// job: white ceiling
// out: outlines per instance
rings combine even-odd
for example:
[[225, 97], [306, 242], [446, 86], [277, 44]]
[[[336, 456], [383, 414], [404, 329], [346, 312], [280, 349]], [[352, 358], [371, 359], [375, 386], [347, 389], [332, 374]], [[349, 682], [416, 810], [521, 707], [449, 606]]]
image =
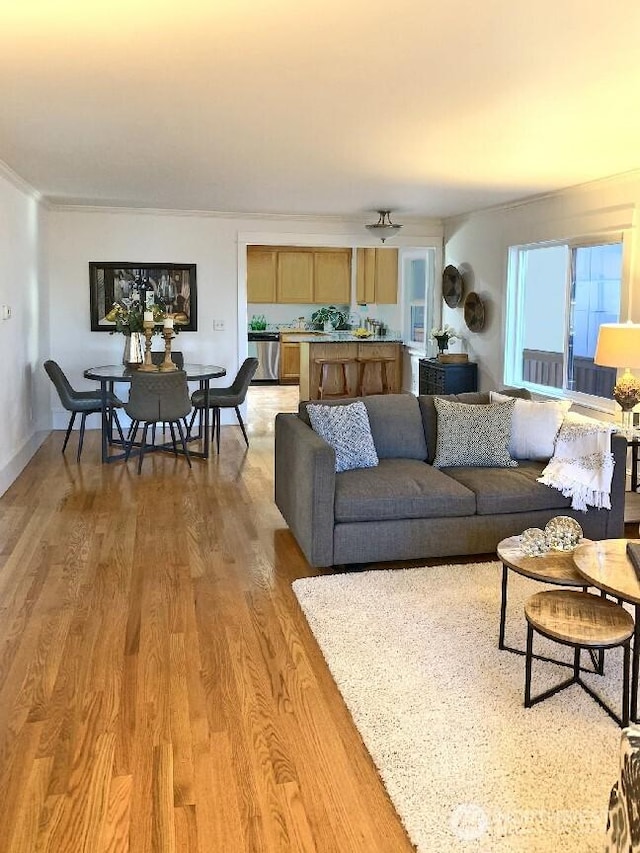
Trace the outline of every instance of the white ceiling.
[[352, 216], [390, 207], [397, 222], [408, 216], [447, 216], [640, 168], [640, 2], [636, 0], [396, 0], [268, 0], [0, 0], [0, 158], [48, 199], [59, 202], [213, 211]]

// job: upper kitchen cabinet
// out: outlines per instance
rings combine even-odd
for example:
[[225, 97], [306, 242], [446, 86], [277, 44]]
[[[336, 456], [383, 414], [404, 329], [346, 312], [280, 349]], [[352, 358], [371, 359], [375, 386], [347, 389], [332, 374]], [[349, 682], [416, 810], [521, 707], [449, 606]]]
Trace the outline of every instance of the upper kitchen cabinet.
[[276, 263], [277, 257], [273, 249], [253, 246], [247, 248], [247, 302], [252, 303], [276, 303]]
[[314, 251], [314, 302], [318, 303], [341, 304], [350, 304], [351, 298], [351, 249], [341, 249], [331, 250], [327, 249]]
[[313, 256], [311, 252], [281, 249], [277, 251], [276, 302], [281, 303], [310, 303], [314, 302], [313, 293]]
[[357, 252], [356, 289], [356, 301], [360, 304], [366, 303], [383, 304], [397, 304], [398, 276], [398, 250], [383, 248], [359, 248]]
[[252, 303], [278, 303], [301, 304], [307, 303], [330, 304], [350, 304], [352, 249], [344, 248], [321, 248], [249, 246], [247, 252], [247, 302]]

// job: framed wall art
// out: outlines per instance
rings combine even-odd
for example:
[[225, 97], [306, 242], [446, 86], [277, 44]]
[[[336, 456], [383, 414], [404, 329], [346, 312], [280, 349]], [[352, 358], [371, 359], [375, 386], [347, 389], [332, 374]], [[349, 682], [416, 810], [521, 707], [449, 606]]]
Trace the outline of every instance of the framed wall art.
[[197, 331], [197, 297], [196, 264], [150, 263], [141, 262], [89, 262], [91, 331], [113, 332], [116, 323], [107, 318], [115, 303], [130, 304], [132, 300], [153, 290], [153, 294], [149, 298], [156, 304], [163, 306], [166, 312], [174, 315], [174, 322], [180, 326], [181, 331]]

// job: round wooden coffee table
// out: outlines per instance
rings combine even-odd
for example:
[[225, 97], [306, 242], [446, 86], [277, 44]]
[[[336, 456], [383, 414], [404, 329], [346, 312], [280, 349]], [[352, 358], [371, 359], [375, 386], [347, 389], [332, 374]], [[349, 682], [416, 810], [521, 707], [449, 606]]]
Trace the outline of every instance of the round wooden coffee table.
[[[497, 547], [497, 554], [503, 566], [499, 642], [499, 649], [523, 655], [526, 651], [505, 645], [505, 629], [509, 570], [537, 581], [561, 586], [576, 587], [586, 591], [589, 584], [585, 581], [585, 577], [577, 570], [573, 557], [573, 551], [551, 551], [539, 556], [527, 556], [520, 546], [521, 536], [512, 536], [501, 541]], [[590, 544], [590, 540], [584, 539], [580, 542]]]
[[[571, 589], [541, 591], [530, 597], [525, 604], [525, 615], [527, 622], [527, 637], [524, 703], [527, 708], [574, 684], [579, 684], [621, 727], [629, 724], [629, 692], [630, 640], [634, 633], [634, 621], [630, 614], [620, 605], [599, 596]], [[622, 710], [619, 717], [612, 709], [580, 676], [580, 654], [582, 648], [602, 650], [623, 645], [624, 650], [623, 671]], [[531, 697], [531, 684], [534, 630], [543, 636], [574, 648], [573, 676], [535, 697]]]
[[617, 598], [635, 605], [635, 624], [631, 670], [632, 674], [631, 687], [631, 720], [638, 721], [638, 699], [640, 648], [640, 582], [633, 566], [626, 553], [627, 542], [640, 544], [640, 540], [618, 539], [609, 539], [595, 542], [586, 542], [578, 546], [572, 554], [576, 568], [588, 583]]

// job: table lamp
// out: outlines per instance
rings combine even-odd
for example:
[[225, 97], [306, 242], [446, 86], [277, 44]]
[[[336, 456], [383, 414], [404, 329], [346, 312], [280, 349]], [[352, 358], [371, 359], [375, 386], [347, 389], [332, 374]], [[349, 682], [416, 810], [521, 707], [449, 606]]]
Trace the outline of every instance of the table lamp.
[[631, 374], [630, 368], [640, 368], [640, 324], [628, 323], [600, 324], [594, 361], [597, 365], [619, 368], [624, 367], [624, 373], [617, 381], [613, 389], [613, 398], [622, 407], [622, 422], [624, 431], [629, 435], [633, 433], [632, 412], [633, 408], [640, 403], [640, 380]]

